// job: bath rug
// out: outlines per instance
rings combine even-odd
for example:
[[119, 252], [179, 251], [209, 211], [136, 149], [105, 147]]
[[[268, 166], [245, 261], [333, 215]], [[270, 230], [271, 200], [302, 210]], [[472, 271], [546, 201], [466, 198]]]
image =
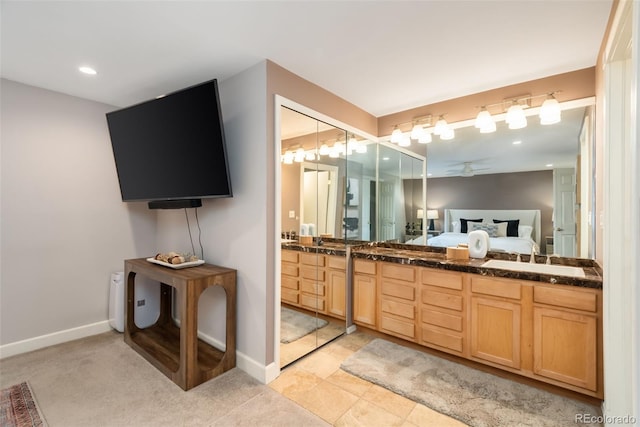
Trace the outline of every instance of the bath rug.
[[5, 427], [45, 427], [47, 425], [34, 397], [33, 392], [27, 382], [23, 382], [4, 389], [0, 390], [0, 426]]
[[327, 325], [329, 323], [322, 319], [311, 316], [295, 310], [289, 309], [285, 307], [281, 307], [281, 343], [290, 343], [310, 333]]

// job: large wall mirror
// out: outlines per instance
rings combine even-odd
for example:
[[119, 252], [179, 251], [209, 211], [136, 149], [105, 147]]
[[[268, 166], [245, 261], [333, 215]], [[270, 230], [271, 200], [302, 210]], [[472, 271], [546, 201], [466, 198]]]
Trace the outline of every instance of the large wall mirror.
[[[281, 150], [281, 273], [281, 325], [280, 366], [283, 367], [340, 335], [346, 331], [348, 283], [346, 271], [346, 245], [372, 241], [404, 242], [422, 232], [422, 221], [417, 215], [424, 210], [425, 157], [390, 144], [379, 143], [356, 133], [342, 129], [290, 108], [280, 106]], [[312, 238], [314, 243], [300, 247], [302, 235]], [[325, 250], [320, 253], [313, 248], [320, 247]]]
[[[426, 209], [435, 221], [434, 231], [428, 231], [427, 244], [437, 246], [446, 241], [445, 233], [454, 231], [444, 223], [446, 211], [452, 209], [501, 210], [540, 210], [540, 239], [538, 243], [540, 253], [571, 257], [594, 258], [595, 250], [595, 152], [593, 122], [594, 98], [561, 103], [563, 109], [560, 123], [541, 125], [537, 115], [529, 115], [526, 128], [510, 129], [504, 121], [497, 121], [495, 133], [480, 133], [471, 121], [456, 127], [453, 140], [444, 141], [434, 136], [433, 141], [427, 145], [427, 174]], [[416, 244], [425, 244], [424, 240], [415, 239]], [[425, 150], [416, 144], [416, 150]]]

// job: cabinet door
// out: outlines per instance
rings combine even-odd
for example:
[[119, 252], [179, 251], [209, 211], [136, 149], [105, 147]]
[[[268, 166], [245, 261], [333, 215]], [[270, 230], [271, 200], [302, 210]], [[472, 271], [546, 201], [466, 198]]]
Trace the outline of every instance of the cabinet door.
[[329, 314], [337, 316], [344, 319], [346, 312], [346, 276], [345, 271], [329, 270], [327, 274], [328, 284], [328, 305], [327, 310]]
[[374, 328], [376, 327], [376, 301], [377, 297], [376, 282], [376, 277], [358, 274], [355, 273], [353, 283], [354, 289], [354, 321], [355, 323]]
[[534, 370], [536, 374], [594, 391], [597, 389], [597, 320], [595, 316], [586, 315], [543, 307], [534, 307]]
[[471, 297], [471, 356], [491, 362], [517, 369], [520, 369], [520, 350], [521, 340], [520, 333], [521, 311], [520, 304], [496, 299], [476, 297]]

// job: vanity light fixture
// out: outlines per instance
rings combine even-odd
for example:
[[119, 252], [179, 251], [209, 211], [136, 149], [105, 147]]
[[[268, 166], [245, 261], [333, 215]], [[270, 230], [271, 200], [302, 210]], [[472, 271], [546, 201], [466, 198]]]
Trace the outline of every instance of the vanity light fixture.
[[330, 150], [329, 146], [325, 143], [323, 143], [320, 148], [318, 154], [322, 156], [325, 156], [330, 154]]
[[403, 147], [407, 147], [411, 145], [411, 140], [409, 136], [410, 135], [403, 135], [399, 142], [398, 143], [399, 146]]
[[294, 161], [299, 163], [304, 161], [305, 159], [305, 150], [302, 148], [298, 148], [295, 152]]
[[285, 153], [282, 157], [283, 160], [282, 160], [284, 164], [293, 164], [294, 157], [294, 153], [293, 152], [288, 150]]
[[315, 161], [316, 159], [316, 155], [315, 150], [309, 150], [311, 151], [307, 151], [305, 155], [305, 160], [308, 161]]
[[561, 121], [561, 111], [560, 106], [558, 102], [554, 97], [554, 93], [550, 93], [545, 100], [540, 108], [539, 114], [540, 120], [540, 125], [548, 125], [557, 123]]
[[527, 126], [527, 120], [522, 106], [514, 102], [508, 109], [505, 121], [507, 122], [509, 129], [519, 129], [523, 128]]
[[475, 122], [475, 127], [479, 129], [481, 133], [490, 133], [496, 131], [496, 125], [494, 120], [490, 113], [486, 108], [486, 106], [482, 106], [480, 111], [477, 116]]
[[446, 132], [449, 128], [448, 124], [444, 118], [443, 115], [440, 115], [438, 120], [435, 125], [433, 132], [436, 135], [440, 136], [444, 132]]
[[397, 124], [394, 128], [393, 132], [392, 132], [390, 141], [393, 143], [398, 143], [401, 141], [402, 137], [402, 131], [398, 128]]
[[413, 126], [411, 133], [410, 138], [414, 140], [420, 140], [420, 138], [424, 135], [425, 131], [424, 127], [417, 123]]

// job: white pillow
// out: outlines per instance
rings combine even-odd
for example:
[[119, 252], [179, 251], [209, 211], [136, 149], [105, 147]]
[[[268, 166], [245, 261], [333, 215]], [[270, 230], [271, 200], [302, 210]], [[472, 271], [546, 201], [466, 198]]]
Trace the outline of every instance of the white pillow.
[[461, 225], [460, 221], [452, 221], [452, 223], [451, 224], [453, 229], [452, 232], [457, 233], [461, 233]]
[[[466, 225], [468, 225], [469, 229], [469, 233], [476, 230], [481, 230], [486, 231], [489, 237], [507, 237], [507, 223], [499, 224], [489, 224], [485, 222], [470, 222]], [[499, 234], [502, 230], [502, 235]]]
[[507, 237], [507, 230], [508, 224], [507, 222], [503, 222], [501, 223], [495, 223], [492, 225], [496, 225], [498, 226], [496, 236], [494, 237]]
[[533, 228], [532, 226], [523, 225], [519, 225], [518, 228], [518, 236], [521, 238], [531, 238], [531, 235]]

